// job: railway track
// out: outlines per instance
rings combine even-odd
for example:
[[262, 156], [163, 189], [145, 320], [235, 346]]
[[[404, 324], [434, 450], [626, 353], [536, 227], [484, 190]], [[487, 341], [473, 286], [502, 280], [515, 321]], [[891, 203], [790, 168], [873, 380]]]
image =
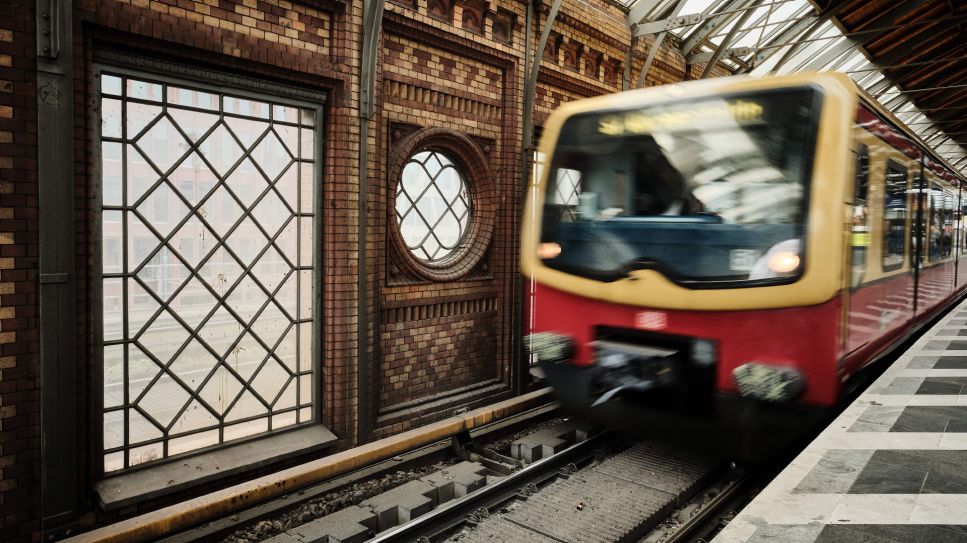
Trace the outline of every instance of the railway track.
[[[279, 525], [280, 516], [345, 481], [331, 481], [323, 488], [297, 493], [168, 538], [163, 543], [181, 543], [189, 541], [231, 541], [377, 543], [400, 542], [465, 543], [507, 541], [637, 541], [717, 480], [723, 466], [721, 460], [653, 441], [633, 440], [612, 432], [587, 431], [580, 425], [558, 419], [534, 431], [487, 443], [454, 438], [450, 444], [437, 444], [436, 454], [452, 452], [458, 457], [444, 463], [440, 471], [412, 479], [375, 496], [354, 500], [335, 511], [291, 527], [288, 516], [286, 529], [260, 533], [253, 526]], [[429, 451], [412, 451], [410, 459], [396, 458], [389, 462], [429, 457]], [[386, 466], [370, 466], [371, 474]]]
[[[441, 542], [553, 541], [578, 542], [604, 541], [635, 542], [707, 487], [723, 469], [722, 460], [653, 441], [632, 440], [612, 432], [582, 432], [572, 423], [564, 422], [512, 443], [509, 452], [517, 458], [511, 458], [476, 444], [461, 444], [463, 461], [432, 475], [408, 483], [381, 495], [285, 531], [266, 540], [272, 543], [338, 541], [342, 543]], [[463, 496], [452, 484], [465, 486]], [[562, 445], [563, 436], [570, 436], [571, 443]]]

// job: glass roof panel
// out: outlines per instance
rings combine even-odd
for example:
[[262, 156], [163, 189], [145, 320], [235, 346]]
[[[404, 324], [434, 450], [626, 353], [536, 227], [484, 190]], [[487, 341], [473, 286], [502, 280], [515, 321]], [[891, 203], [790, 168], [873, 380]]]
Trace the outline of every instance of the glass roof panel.
[[[733, 36], [727, 48], [751, 48], [754, 52], [750, 55], [740, 59], [723, 58], [722, 63], [735, 71], [761, 76], [776, 72], [782, 74], [803, 70], [832, 71], [844, 72], [861, 87], [868, 90], [883, 104], [906, 122], [919, 124], [910, 127], [918, 134], [932, 135], [937, 129], [909, 98], [892, 84], [867, 57], [864, 50], [849, 37], [844, 36], [833, 20], [827, 20], [807, 38], [803, 39], [790, 58], [784, 58], [791, 48], [790, 37], [798, 39], [811, 24], [808, 18], [815, 16], [817, 9], [814, 3], [808, 0], [761, 0]], [[668, 16], [677, 5], [677, 15], [704, 15], [699, 23], [675, 29], [670, 32], [682, 39], [689, 38], [706, 23], [709, 17], [722, 13], [731, 16], [693, 52], [714, 52], [742, 16], [744, 11], [733, 9], [726, 11], [729, 0], [612, 0], [637, 17], [644, 17], [643, 21], [655, 21]], [[935, 149], [958, 165], [962, 172], [967, 171], [964, 148], [954, 144]], [[776, 65], [783, 58], [783, 64], [776, 71]], [[941, 137], [930, 142], [942, 141]]]

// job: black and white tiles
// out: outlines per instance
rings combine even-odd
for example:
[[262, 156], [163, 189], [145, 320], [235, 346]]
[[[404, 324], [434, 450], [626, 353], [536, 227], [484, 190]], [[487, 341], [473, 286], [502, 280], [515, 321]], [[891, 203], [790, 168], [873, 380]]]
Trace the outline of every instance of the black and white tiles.
[[967, 301], [945, 316], [903, 355], [855, 402], [851, 405], [721, 532], [714, 543], [899, 543], [967, 543]]

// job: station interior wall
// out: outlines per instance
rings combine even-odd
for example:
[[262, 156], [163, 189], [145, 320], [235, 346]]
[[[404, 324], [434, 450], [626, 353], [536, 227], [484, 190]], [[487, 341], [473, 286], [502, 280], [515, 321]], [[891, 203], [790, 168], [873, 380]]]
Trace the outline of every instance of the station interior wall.
[[[98, 317], [91, 274], [99, 239], [93, 227], [96, 208], [93, 124], [96, 117], [92, 69], [98, 51], [123, 51], [182, 64], [200, 72], [213, 69], [327, 92], [321, 217], [323, 261], [316, 284], [322, 288], [320, 359], [321, 421], [340, 438], [335, 450], [361, 444], [525, 391], [527, 378], [519, 372], [520, 281], [518, 232], [525, 179], [521, 166], [524, 95], [525, 3], [506, 0], [391, 0], [386, 3], [377, 63], [375, 113], [368, 126], [366, 271], [368, 330], [366, 405], [360, 410], [356, 334], [358, 315], [359, 79], [363, 2], [336, 0], [73, 0], [73, 96], [60, 96], [37, 88], [36, 1], [13, 0], [0, 4], [0, 528], [5, 542], [34, 541], [40, 539], [41, 467], [41, 375], [39, 302], [38, 100], [74, 100], [74, 128], [76, 328], [59, 332], [75, 336], [76, 401], [44, 417], [68, 417], [78, 430], [75, 455], [81, 470], [77, 492], [81, 506], [76, 522], [84, 530], [238, 482], [238, 476], [207, 483], [187, 491], [108, 512], [99, 510], [92, 489], [99, 476], [99, 447], [94, 440], [101, 386], [92, 365], [98, 345], [92, 323]], [[396, 226], [391, 204], [401, 163], [427, 143], [452, 148], [458, 160], [481, 170], [466, 173], [489, 235], [470, 239], [469, 264], [456, 263], [429, 279], [391, 232]], [[631, 35], [622, 10], [602, 0], [564, 0], [541, 64], [533, 110], [537, 133], [549, 113], [561, 103], [620, 90]], [[646, 79], [647, 86], [684, 80], [685, 64], [672, 38], [662, 46]], [[635, 42], [630, 85], [635, 88], [651, 37]], [[533, 49], [549, 10], [544, 2], [530, 37]], [[285, 458], [245, 478], [308, 459]], [[359, 434], [361, 412], [365, 414], [366, 435]], [[704, 66], [690, 67], [697, 78]]]

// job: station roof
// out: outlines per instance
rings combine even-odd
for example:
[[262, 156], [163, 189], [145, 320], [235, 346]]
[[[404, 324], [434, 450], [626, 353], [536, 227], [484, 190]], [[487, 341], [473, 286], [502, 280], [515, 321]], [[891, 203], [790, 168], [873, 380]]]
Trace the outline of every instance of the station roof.
[[967, 1], [951, 0], [613, 0], [627, 11], [627, 19], [636, 36], [669, 32], [679, 37], [681, 52], [688, 64], [699, 64], [715, 58], [738, 73], [758, 75], [808, 70], [845, 72], [916, 133], [941, 156], [962, 173], [967, 173]]

